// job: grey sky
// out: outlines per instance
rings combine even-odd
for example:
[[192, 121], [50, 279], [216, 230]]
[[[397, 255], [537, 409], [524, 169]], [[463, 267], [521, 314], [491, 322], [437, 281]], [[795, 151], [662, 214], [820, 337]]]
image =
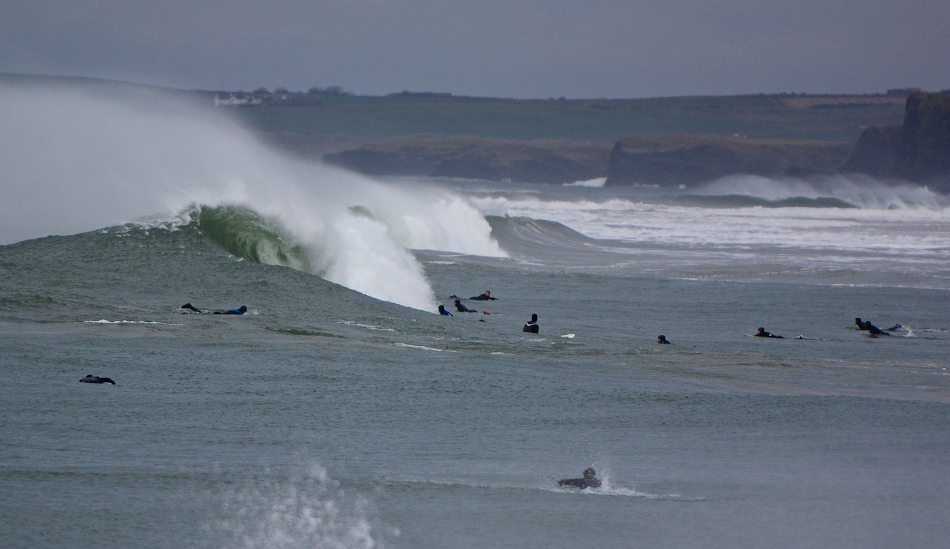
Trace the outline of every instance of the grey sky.
[[0, 0], [0, 71], [105, 77], [186, 88], [235, 89], [282, 86], [294, 90], [337, 84], [357, 93], [380, 94], [404, 90], [445, 91], [463, 95], [519, 97], [630, 97], [771, 92], [872, 93], [895, 87], [950, 89], [950, 0], [800, 0], [763, 2], [752, 0], [675, 0], [642, 2], [634, 0], [314, 0], [306, 2], [285, 0], [167, 0], [152, 3], [109, 0]]

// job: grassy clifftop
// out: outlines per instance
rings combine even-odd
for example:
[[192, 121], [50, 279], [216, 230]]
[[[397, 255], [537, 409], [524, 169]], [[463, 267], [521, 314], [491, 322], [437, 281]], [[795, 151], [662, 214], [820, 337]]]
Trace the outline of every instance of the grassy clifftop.
[[263, 132], [314, 136], [338, 134], [358, 137], [367, 141], [425, 134], [520, 140], [553, 139], [579, 141], [613, 141], [625, 135], [664, 133], [688, 133], [844, 141], [855, 142], [865, 126], [901, 123], [905, 97], [881, 95], [859, 96], [826, 96], [754, 95], [723, 97], [689, 97], [617, 100], [524, 100], [429, 96], [389, 96], [385, 97], [329, 96], [308, 103], [296, 101], [292, 95], [280, 106], [233, 108], [234, 114], [251, 126]]

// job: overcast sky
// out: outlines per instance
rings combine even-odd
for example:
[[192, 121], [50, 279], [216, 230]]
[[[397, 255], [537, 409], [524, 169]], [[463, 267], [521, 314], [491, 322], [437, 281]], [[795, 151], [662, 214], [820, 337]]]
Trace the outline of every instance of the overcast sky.
[[93, 76], [185, 88], [242, 90], [280, 86], [295, 90], [337, 85], [360, 94], [382, 94], [404, 90], [449, 92], [465, 96], [608, 98], [772, 92], [875, 93], [898, 87], [918, 87], [932, 91], [950, 88], [950, 0], [341, 0], [163, 0], [155, 3], [124, 0], [0, 0], [0, 72]]

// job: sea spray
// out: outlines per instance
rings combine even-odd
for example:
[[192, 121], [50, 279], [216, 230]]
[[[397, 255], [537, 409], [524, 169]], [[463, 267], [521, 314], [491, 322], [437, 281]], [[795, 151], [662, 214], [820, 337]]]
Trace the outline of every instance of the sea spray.
[[0, 244], [54, 234], [72, 234], [146, 218], [157, 219], [202, 209], [207, 215], [203, 220], [207, 233], [233, 254], [255, 261], [285, 265], [310, 272], [373, 297], [421, 309], [434, 310], [434, 297], [421, 266], [406, 248], [422, 248], [482, 255], [504, 256], [487, 222], [468, 202], [451, 193], [422, 185], [398, 188], [373, 182], [365, 177], [290, 158], [265, 147], [246, 129], [210, 109], [160, 95], [143, 93], [133, 99], [104, 98], [77, 91], [9, 87], [0, 89], [0, 123], [5, 129], [0, 140], [0, 185], [5, 199], [0, 204]]
[[272, 549], [306, 547], [322, 547], [338, 549], [372, 549], [379, 544], [375, 537], [378, 527], [368, 516], [368, 502], [361, 497], [349, 495], [331, 480], [323, 468], [315, 466], [304, 474], [285, 477], [268, 474], [256, 479], [250, 479], [224, 495], [219, 516], [205, 527], [215, 546]]

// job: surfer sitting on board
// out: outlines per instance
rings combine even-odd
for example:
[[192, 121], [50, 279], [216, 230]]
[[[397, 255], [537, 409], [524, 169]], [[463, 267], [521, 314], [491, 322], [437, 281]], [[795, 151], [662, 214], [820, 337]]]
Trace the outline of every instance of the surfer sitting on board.
[[537, 314], [532, 314], [530, 321], [526, 322], [523, 328], [523, 332], [528, 333], [535, 333], [535, 334], [539, 333], [539, 327], [537, 323], [538, 318]]
[[601, 488], [601, 481], [596, 478], [596, 471], [592, 468], [588, 468], [583, 471], [583, 478], [575, 479], [563, 479], [557, 482], [557, 486], [562, 487], [576, 487], [580, 489], [593, 488]]

